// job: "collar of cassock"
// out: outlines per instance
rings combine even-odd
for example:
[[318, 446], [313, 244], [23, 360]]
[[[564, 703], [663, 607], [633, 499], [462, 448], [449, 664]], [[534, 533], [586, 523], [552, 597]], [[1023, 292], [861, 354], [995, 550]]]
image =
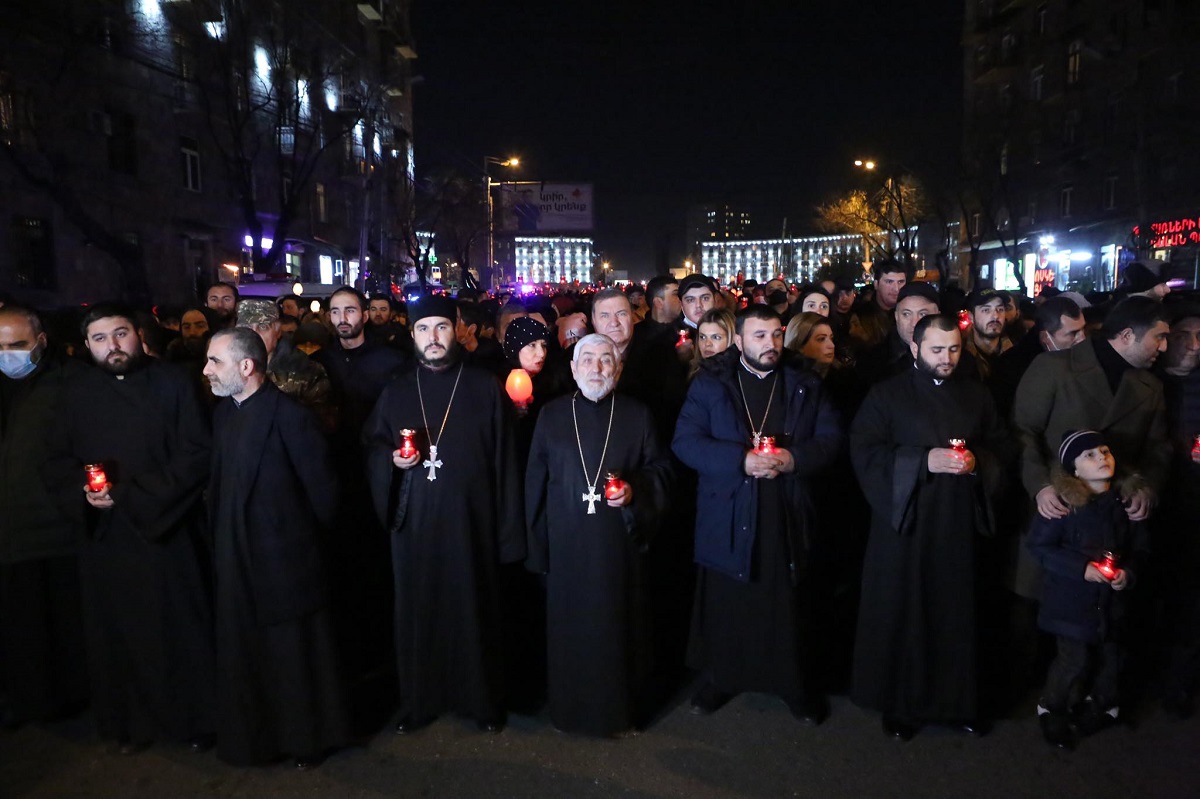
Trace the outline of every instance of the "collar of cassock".
[[[945, 379], [930, 378], [935, 386], [941, 386], [945, 381]], [[919, 370], [919, 366], [914, 359], [913, 366], [914, 369]]]
[[750, 367], [746, 362], [743, 355], [739, 355], [739, 362], [743, 369], [750, 375], [760, 380], [763, 380], [775, 373], [774, 370], [769, 371], [764, 374], [759, 374]]

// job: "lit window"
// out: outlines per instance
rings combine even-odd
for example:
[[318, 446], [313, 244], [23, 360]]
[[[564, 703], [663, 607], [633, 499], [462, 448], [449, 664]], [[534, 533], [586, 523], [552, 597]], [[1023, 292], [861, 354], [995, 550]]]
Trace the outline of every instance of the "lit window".
[[180, 148], [183, 184], [186, 189], [196, 192], [201, 191], [200, 155], [197, 140], [186, 137], [180, 137]]
[[1079, 38], [1070, 42], [1068, 46], [1067, 65], [1067, 74], [1066, 79], [1067, 85], [1075, 85], [1079, 82], [1081, 74], [1083, 43]]

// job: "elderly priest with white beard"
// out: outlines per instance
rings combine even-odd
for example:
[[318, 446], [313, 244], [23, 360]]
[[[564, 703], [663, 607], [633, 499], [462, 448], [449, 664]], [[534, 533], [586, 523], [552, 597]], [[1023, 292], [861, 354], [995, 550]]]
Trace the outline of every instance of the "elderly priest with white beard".
[[578, 390], [545, 406], [537, 422], [528, 463], [525, 491], [529, 539], [528, 569], [546, 575], [549, 709], [552, 721], [561, 730], [609, 737], [629, 732], [644, 718], [651, 649], [645, 554], [666, 509], [669, 460], [656, 439], [653, 418], [643, 402], [614, 392], [621, 373], [621, 358], [612, 338], [592, 333], [575, 345], [571, 367]]

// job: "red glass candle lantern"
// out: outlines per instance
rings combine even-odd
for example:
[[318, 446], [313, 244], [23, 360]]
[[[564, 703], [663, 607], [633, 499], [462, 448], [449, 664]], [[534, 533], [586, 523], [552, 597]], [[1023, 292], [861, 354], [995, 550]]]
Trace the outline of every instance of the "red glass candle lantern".
[[606, 473], [606, 480], [604, 490], [605, 499], [613, 499], [625, 489], [626, 483], [620, 478], [618, 473], [614, 472]]
[[525, 408], [532, 400], [533, 396], [532, 379], [526, 370], [522, 368], [515, 368], [510, 373], [505, 384], [506, 393], [518, 408]]
[[87, 489], [91, 492], [99, 492], [105, 489], [108, 484], [108, 480], [104, 468], [102, 464], [90, 464], [85, 466], [85, 470], [87, 479]]
[[961, 454], [967, 451], [966, 443], [964, 439], [953, 438], [949, 440], [949, 447], [956, 452]]
[[1200, 456], [1200, 434], [1197, 434], [1194, 439], [1192, 451], [1192, 456]]
[[964, 332], [970, 328], [972, 323], [969, 311], [963, 310], [958, 312], [958, 326], [960, 330]]
[[1117, 559], [1114, 553], [1105, 551], [1102, 559], [1096, 563], [1097, 568], [1106, 579], [1111, 580], [1115, 578], [1117, 571]]
[[679, 333], [678, 339], [676, 343], [676, 348], [682, 347], [690, 343], [689, 335], [687, 330], [681, 329]]
[[415, 434], [415, 430], [406, 428], [401, 430], [402, 441], [400, 449], [400, 457], [404, 459], [408, 459], [417, 455], [418, 451], [413, 442], [413, 437]]
[[776, 440], [771, 436], [761, 436], [757, 448], [758, 453], [764, 455], [774, 454], [776, 450], [774, 445]]

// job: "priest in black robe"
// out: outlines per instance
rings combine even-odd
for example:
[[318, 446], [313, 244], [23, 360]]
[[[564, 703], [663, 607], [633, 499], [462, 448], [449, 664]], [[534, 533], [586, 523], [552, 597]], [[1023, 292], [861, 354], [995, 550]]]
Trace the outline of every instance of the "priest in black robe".
[[818, 588], [825, 584], [808, 573], [818, 527], [813, 516], [808, 480], [833, 462], [844, 439], [836, 412], [823, 392], [820, 378], [797, 362], [783, 362], [783, 328], [780, 315], [768, 306], [753, 305], [738, 314], [735, 347], [705, 361], [690, 388], [676, 428], [673, 449], [683, 463], [699, 474], [694, 550], [698, 573], [688, 660], [705, 681], [692, 699], [692, 713], [711, 714], [738, 693], [754, 690], [782, 697], [797, 718], [812, 725], [821, 723], [829, 711], [824, 687], [816, 679], [815, 610], [824, 603]]
[[[504, 726], [503, 694], [502, 599], [499, 587], [499, 565], [524, 560], [526, 551], [520, 470], [516, 458], [509, 404], [492, 374], [462, 363], [454, 334], [456, 311], [452, 300], [434, 295], [420, 300], [411, 315], [418, 368], [397, 378], [384, 391], [365, 428], [369, 479], [376, 510], [391, 537], [395, 595], [395, 638], [401, 710], [397, 733], [404, 734], [420, 728], [447, 710], [475, 720], [483, 730], [498, 731]], [[401, 449], [403, 429], [413, 429], [416, 454], [407, 456]]]
[[[559, 730], [606, 736], [628, 732], [643, 721], [652, 655], [645, 555], [666, 510], [669, 460], [658, 444], [652, 414], [639, 400], [613, 393], [622, 363], [612, 340], [594, 333], [575, 344], [571, 366], [578, 391], [549, 403], [542, 411], [535, 428], [526, 474], [526, 513], [529, 535], [528, 569], [546, 575], [549, 714]], [[610, 498], [605, 479], [610, 473], [626, 485], [613, 485]]]
[[252, 329], [236, 328], [217, 332], [209, 343], [205, 373], [215, 396], [224, 397], [215, 410], [212, 476], [207, 498], [214, 545], [217, 676], [217, 755], [234, 766], [264, 763], [286, 755], [302, 770], [319, 763], [324, 753], [347, 742], [348, 727], [339, 674], [323, 549], [337, 513], [337, 480], [329, 459], [328, 446], [313, 414], [267, 380], [267, 349]]
[[[856, 473], [872, 509], [872, 521], [864, 564], [851, 697], [859, 705], [882, 712], [885, 733], [907, 741], [923, 723], [948, 723], [975, 733], [982, 733], [977, 672], [979, 627], [977, 617], [979, 537], [993, 533], [989, 498], [1000, 475], [995, 450], [1003, 448], [1003, 437], [989, 392], [981, 384], [954, 376], [963, 342], [955, 318], [932, 314], [919, 322], [913, 334], [914, 369], [873, 386], [852, 426], [850, 449]], [[951, 439], [964, 441], [965, 449], [953, 450]]]
[[[210, 461], [209, 417], [197, 394], [195, 381], [179, 368], [153, 360], [144, 354], [134, 313], [118, 306], [96, 305], [83, 320], [84, 341], [96, 365], [80, 374], [65, 396], [61, 421], [50, 441], [51, 454], [42, 471], [64, 508], [86, 502], [85, 538], [79, 552], [88, 664], [96, 725], [102, 738], [115, 739], [128, 754], [162, 738], [190, 741], [195, 749], [205, 749], [213, 730], [213, 653], [209, 548], [203, 519], [202, 494], [208, 480]], [[108, 483], [101, 491], [84, 491], [86, 464], [102, 464]]]

